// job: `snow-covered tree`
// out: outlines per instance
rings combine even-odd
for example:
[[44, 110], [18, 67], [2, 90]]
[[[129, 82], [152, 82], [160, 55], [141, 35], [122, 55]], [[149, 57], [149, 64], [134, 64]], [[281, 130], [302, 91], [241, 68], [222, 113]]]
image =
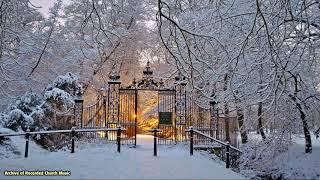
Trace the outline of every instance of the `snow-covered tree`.
[[[184, 1], [158, 0], [158, 24], [160, 36], [163, 44], [172, 57], [172, 62], [183, 75], [188, 78], [189, 84], [204, 97], [220, 102], [220, 108], [227, 117], [229, 111], [236, 107], [245, 112], [253, 108], [256, 113], [252, 114], [245, 113], [244, 119], [247, 129], [251, 126], [259, 127], [260, 134], [265, 138], [263, 129], [271, 126], [276, 129], [283, 128], [285, 132], [290, 133], [297, 132], [297, 127], [304, 132], [307, 153], [312, 151], [310, 135], [310, 128], [308, 124], [308, 115], [313, 113], [311, 106], [319, 107], [319, 93], [316, 88], [320, 82], [318, 77], [319, 71], [319, 7], [319, 2], [310, 0], [298, 1], [250, 1], [246, 0], [232, 1]], [[211, 91], [205, 90], [209, 88], [215, 92], [213, 97]], [[249, 123], [251, 118], [255, 124]]]

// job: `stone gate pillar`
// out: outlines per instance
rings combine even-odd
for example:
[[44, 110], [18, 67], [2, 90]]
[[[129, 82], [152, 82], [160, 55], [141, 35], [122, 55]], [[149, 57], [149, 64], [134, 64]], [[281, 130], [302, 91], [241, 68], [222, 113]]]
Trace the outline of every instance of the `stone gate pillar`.
[[186, 135], [185, 131], [187, 124], [187, 103], [186, 98], [187, 96], [186, 91], [186, 87], [187, 83], [185, 81], [185, 76], [184, 78], [180, 72], [179, 74], [175, 79], [175, 112], [176, 116], [174, 120], [175, 128], [174, 127], [175, 133], [175, 140], [178, 141], [182, 141], [186, 139]]
[[77, 128], [83, 128], [83, 99], [81, 94], [80, 94], [76, 96], [74, 100], [75, 103], [74, 108], [74, 121], [73, 126], [75, 126]]
[[107, 127], [109, 127], [108, 124], [112, 123], [113, 124], [118, 124], [119, 126], [120, 104], [120, 89], [121, 81], [119, 81], [120, 77], [115, 71], [112, 71], [112, 72], [109, 78], [111, 79], [108, 82], [108, 96], [107, 101], [108, 99], [107, 105]]
[[[215, 112], [216, 101], [211, 101], [209, 102], [210, 106], [210, 136], [213, 137], [217, 134], [215, 133], [217, 130], [217, 121], [218, 123], [217, 118], [218, 118], [215, 114], [216, 110]], [[216, 136], [215, 138], [217, 138]]]
[[175, 81], [176, 99], [175, 97], [176, 103], [176, 123], [179, 125], [186, 125], [187, 115], [187, 94], [186, 87], [187, 83], [185, 81], [185, 76], [184, 78], [180, 72], [179, 75], [175, 78], [176, 82]]

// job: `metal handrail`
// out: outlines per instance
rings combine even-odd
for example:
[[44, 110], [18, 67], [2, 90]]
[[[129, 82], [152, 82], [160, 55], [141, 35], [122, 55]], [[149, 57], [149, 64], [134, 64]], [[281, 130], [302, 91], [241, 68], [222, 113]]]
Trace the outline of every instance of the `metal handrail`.
[[75, 147], [75, 136], [77, 132], [97, 132], [101, 131], [105, 132], [112, 131], [116, 131], [117, 133], [117, 150], [120, 154], [121, 137], [121, 133], [122, 131], [126, 131], [126, 129], [119, 126], [120, 127], [114, 128], [108, 128], [88, 129], [77, 129], [74, 127], [71, 128], [71, 130], [58, 130], [44, 131], [40, 131], [30, 132], [29, 128], [27, 131], [28, 132], [20, 133], [0, 134], [0, 137], [17, 136], [25, 136], [26, 141], [25, 148], [25, 156], [27, 159], [28, 155], [29, 143], [30, 135], [41, 134], [45, 134], [64, 133], [70, 133], [71, 135], [71, 153], [74, 153]]
[[[120, 128], [98, 128], [96, 129], [76, 129], [75, 132], [92, 132], [107, 131], [116, 131]], [[126, 129], [125, 128], [121, 128], [120, 127], [121, 131], [126, 131]]]
[[227, 146], [229, 145], [231, 149], [232, 149], [239, 152], [239, 153], [243, 153], [241, 150], [229, 144], [214, 138], [210, 136], [199, 131], [200, 130], [193, 129], [193, 131], [200, 135], [201, 135], [220, 144], [222, 145]]
[[231, 146], [229, 142], [225, 142], [221, 141], [203, 133], [196, 129], [193, 129], [193, 127], [190, 127], [184, 131], [190, 133], [190, 154], [192, 157], [193, 153], [193, 149], [194, 133], [196, 133], [207, 138], [220, 144], [226, 147], [226, 168], [229, 168], [230, 166], [230, 149], [234, 150], [238, 153], [242, 153], [243, 152], [239, 149], [233, 146]]
[[[29, 132], [17, 133], [4, 134], [0, 134], [0, 137], [13, 136], [21, 136], [29, 134], [30, 135], [40, 134], [44, 134], [61, 133], [71, 133], [73, 130], [71, 129], [69, 130], [58, 130], [42, 131]], [[98, 128], [96, 129], [74, 129], [74, 133], [75, 132], [91, 132], [108, 131], [116, 131], [119, 129], [117, 128]], [[121, 131], [126, 131], [126, 129], [125, 128], [121, 128]]]

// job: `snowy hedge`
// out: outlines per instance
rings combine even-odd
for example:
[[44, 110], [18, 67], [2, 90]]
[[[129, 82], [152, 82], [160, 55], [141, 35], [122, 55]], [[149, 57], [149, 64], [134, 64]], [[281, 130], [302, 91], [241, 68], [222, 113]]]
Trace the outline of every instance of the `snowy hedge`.
[[[55, 113], [62, 110], [69, 111], [74, 105], [74, 94], [78, 95], [81, 91], [81, 87], [78, 80], [78, 77], [70, 73], [66, 73], [68, 74], [62, 76], [58, 76], [52, 83], [47, 86], [45, 92], [40, 95], [33, 92], [28, 92], [9, 105], [9, 111], [6, 113], [0, 113], [0, 128], [2, 127], [10, 129], [14, 131], [26, 131], [28, 128], [32, 131], [48, 130], [53, 129], [57, 129], [56, 125], [61, 125], [61, 123], [65, 123], [64, 121], [60, 122]], [[36, 141], [45, 147], [48, 147], [54, 144], [56, 145], [59, 142], [53, 142], [58, 138], [53, 135], [41, 135], [41, 137], [33, 137]]]
[[54, 101], [58, 104], [61, 104], [63, 107], [68, 108], [72, 107], [74, 104], [74, 99], [72, 95], [65, 91], [58, 88], [54, 88], [50, 90], [45, 92], [44, 97], [46, 101]]
[[16, 131], [20, 129], [20, 128], [24, 131], [25, 131], [30, 128], [33, 124], [33, 118], [27, 115], [22, 111], [19, 109], [15, 109], [11, 111], [10, 112], [8, 116], [8, 120], [5, 124], [5, 127]]
[[51, 85], [48, 85], [47, 90], [49, 91], [53, 89], [53, 88], [57, 88], [62, 90], [72, 95], [75, 95], [79, 93], [80, 90], [81, 92], [81, 85], [79, 84], [79, 80], [77, 76], [71, 73], [67, 73], [67, 74], [62, 76], [58, 76], [53, 82]]
[[13, 103], [11, 104], [10, 108], [11, 110], [18, 109], [19, 109], [24, 112], [28, 114], [32, 112], [37, 106], [41, 105], [42, 101], [43, 103], [42, 97], [36, 94], [37, 93], [30, 92], [26, 92], [24, 96], [22, 96], [17, 100]]

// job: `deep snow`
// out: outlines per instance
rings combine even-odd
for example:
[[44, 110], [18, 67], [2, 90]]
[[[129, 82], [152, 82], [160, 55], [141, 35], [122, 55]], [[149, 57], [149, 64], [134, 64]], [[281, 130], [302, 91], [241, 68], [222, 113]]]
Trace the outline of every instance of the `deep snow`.
[[[249, 178], [256, 178], [257, 176], [265, 174], [270, 175], [275, 178], [280, 176], [284, 179], [320, 179], [320, 138], [316, 139], [315, 135], [311, 134], [312, 142], [312, 148], [313, 150], [311, 154], [305, 154], [305, 141], [304, 136], [300, 135], [291, 135], [292, 142], [289, 146], [287, 151], [281, 153], [276, 156], [269, 159], [270, 164], [265, 164], [261, 163], [257, 165], [262, 167], [256, 167], [252, 169], [248, 169], [242, 167], [240, 173]], [[249, 133], [249, 139], [253, 142], [257, 142], [262, 141], [261, 136], [254, 133]], [[262, 168], [265, 171], [260, 172]], [[267, 150], [272, 150], [271, 148]]]
[[[212, 179], [239, 179], [243, 178], [238, 174], [230, 170], [225, 168], [223, 163], [214, 161], [204, 153], [195, 152], [194, 156], [190, 156], [187, 146], [159, 146], [157, 158], [153, 156], [153, 137], [146, 135], [138, 135], [138, 148], [131, 148], [124, 145], [120, 154], [116, 153], [116, 147], [114, 144], [96, 143], [77, 143], [76, 153], [72, 154], [68, 151], [50, 152], [44, 151], [32, 143], [30, 149], [29, 158], [26, 159], [21, 157], [17, 158], [10, 158], [0, 159], [0, 169], [1, 173], [0, 178], [10, 178], [3, 175], [3, 170], [71, 170], [71, 176], [62, 177], [56, 176], [49, 178], [109, 178], [113, 179], [126, 178], [136, 178], [140, 179], [144, 178], [171, 179], [175, 178], [190, 179], [197, 179], [201, 178]], [[45, 178], [40, 176], [27, 177], [23, 176], [18, 178]], [[19, 141], [17, 138], [15, 141]]]
[[316, 139], [314, 135], [310, 136], [312, 137], [313, 149], [311, 154], [307, 154], [304, 152], [305, 148], [305, 142], [304, 137], [298, 137], [297, 135], [293, 135], [293, 144], [289, 148], [287, 152], [283, 154], [276, 158], [277, 166], [280, 170], [284, 177], [285, 178], [293, 179], [291, 178], [300, 179], [320, 179], [320, 139]]

